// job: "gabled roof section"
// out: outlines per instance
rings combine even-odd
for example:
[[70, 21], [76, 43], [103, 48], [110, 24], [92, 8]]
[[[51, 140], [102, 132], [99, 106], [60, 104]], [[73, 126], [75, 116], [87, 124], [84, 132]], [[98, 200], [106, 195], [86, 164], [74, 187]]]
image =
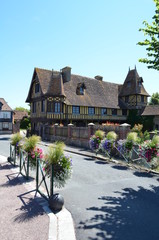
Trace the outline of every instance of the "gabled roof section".
[[4, 99], [5, 98], [0, 98], [0, 102], [2, 106], [1, 111], [14, 111], [12, 109]]
[[37, 68], [35, 68], [34, 71], [30, 87], [28, 96], [26, 100], [26, 102], [30, 102], [31, 98], [31, 92], [32, 86], [35, 80], [39, 82], [42, 94], [43, 95], [53, 95], [55, 96], [60, 95], [64, 96], [64, 92], [63, 83], [61, 75], [61, 73], [56, 71]]
[[[31, 102], [31, 93], [32, 85], [35, 81], [39, 81], [40, 87], [41, 87], [42, 95], [53, 96], [66, 96], [66, 104], [70, 105], [83, 106], [101, 107], [114, 108], [119, 108], [118, 103], [118, 98], [119, 90], [123, 85], [97, 80], [97, 79], [80, 76], [71, 74], [71, 78], [68, 82], [64, 81], [63, 76], [61, 72], [35, 68], [28, 96], [26, 102]], [[85, 90], [83, 95], [77, 95], [77, 88], [82, 84]]]
[[53, 96], [51, 95], [56, 96], [65, 96], [64, 91], [63, 83], [62, 74], [59, 72], [52, 71], [52, 73], [51, 80], [50, 80], [47, 92], [47, 94]]
[[159, 116], [159, 105], [148, 105], [150, 106], [146, 106], [142, 114], [142, 116]]
[[137, 71], [136, 68], [132, 70], [129, 70], [129, 71], [123, 85], [119, 94], [120, 97], [125, 96], [137, 94], [148, 96], [149, 96], [149, 95], [145, 89], [143, 85], [143, 79], [139, 76]]
[[15, 110], [14, 113], [14, 120], [21, 120], [25, 117], [28, 117], [28, 112], [26, 111], [21, 111]]

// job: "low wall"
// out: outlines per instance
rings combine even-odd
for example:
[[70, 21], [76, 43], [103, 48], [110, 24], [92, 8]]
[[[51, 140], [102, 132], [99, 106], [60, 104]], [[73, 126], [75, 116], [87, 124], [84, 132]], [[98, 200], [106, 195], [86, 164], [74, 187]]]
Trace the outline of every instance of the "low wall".
[[93, 124], [89, 124], [88, 127], [75, 127], [71, 124], [70, 124], [66, 127], [61, 127], [56, 124], [53, 126], [45, 126], [42, 138], [43, 140], [52, 141], [62, 141], [66, 143], [68, 145], [76, 146], [80, 147], [89, 148], [89, 140], [92, 135], [97, 131], [95, 130], [103, 130], [106, 134], [110, 131], [114, 131], [117, 133], [118, 137], [118, 139], [125, 139], [128, 133], [129, 131], [130, 133], [130, 125], [124, 124], [126, 125], [123, 124], [119, 126], [97, 126]]

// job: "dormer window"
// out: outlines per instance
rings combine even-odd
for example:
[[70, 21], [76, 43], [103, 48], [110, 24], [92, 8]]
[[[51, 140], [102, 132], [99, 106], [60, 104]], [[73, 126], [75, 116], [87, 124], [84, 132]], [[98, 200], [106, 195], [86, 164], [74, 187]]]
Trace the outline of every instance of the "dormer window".
[[131, 82], [129, 80], [127, 83], [127, 87], [131, 87]]
[[78, 95], [84, 95], [84, 93], [86, 88], [84, 83], [79, 83], [77, 84], [76, 93]]
[[40, 91], [40, 87], [39, 83], [36, 83], [35, 86], [35, 93], [38, 93]]
[[138, 80], [138, 86], [141, 87], [143, 82], [143, 80], [141, 76]]
[[80, 87], [80, 94], [83, 95], [84, 95], [84, 88], [82, 87]]

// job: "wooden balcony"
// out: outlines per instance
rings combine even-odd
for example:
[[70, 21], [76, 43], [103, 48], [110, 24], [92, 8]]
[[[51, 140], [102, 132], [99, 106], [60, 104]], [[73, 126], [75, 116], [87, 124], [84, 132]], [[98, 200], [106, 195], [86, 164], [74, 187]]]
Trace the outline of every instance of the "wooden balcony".
[[96, 114], [92, 115], [82, 114], [65, 114], [61, 113], [59, 114], [51, 113], [47, 113], [47, 119], [64, 120], [68, 119], [69, 120], [103, 120], [107, 121], [111, 120], [118, 121], [123, 121], [127, 119], [127, 116], [119, 115], [100, 115]]

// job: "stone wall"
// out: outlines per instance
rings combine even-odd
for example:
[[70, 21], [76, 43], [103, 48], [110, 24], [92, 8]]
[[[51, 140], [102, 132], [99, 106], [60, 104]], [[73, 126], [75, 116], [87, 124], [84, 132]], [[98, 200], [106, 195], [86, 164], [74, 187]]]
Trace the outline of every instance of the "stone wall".
[[70, 124], [66, 127], [62, 127], [57, 125], [59, 124], [56, 124], [52, 126], [44, 126], [44, 129], [42, 138], [43, 140], [52, 141], [62, 141], [69, 145], [81, 147], [89, 148], [89, 140], [92, 135], [99, 129], [105, 131], [106, 135], [109, 131], [114, 131], [117, 133], [118, 137], [118, 139], [125, 139], [128, 133], [129, 131], [130, 133], [130, 125], [126, 124], [123, 124], [119, 126], [97, 126], [92, 123], [91, 123], [87, 126], [89, 127], [74, 127], [74, 125], [72, 124]]

